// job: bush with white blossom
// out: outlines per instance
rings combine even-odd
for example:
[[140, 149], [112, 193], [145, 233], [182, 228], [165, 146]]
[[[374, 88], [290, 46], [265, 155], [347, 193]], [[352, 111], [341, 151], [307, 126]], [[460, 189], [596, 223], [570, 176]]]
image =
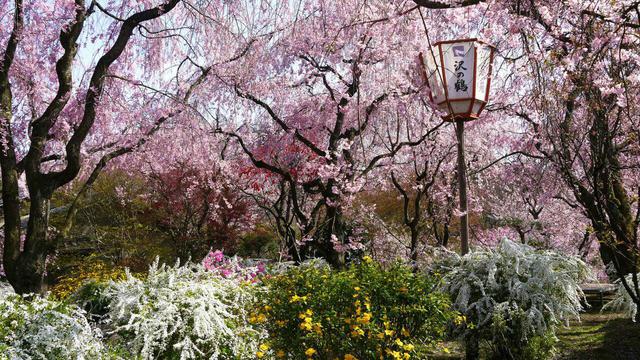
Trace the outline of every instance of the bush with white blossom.
[[0, 360], [52, 360], [73, 359], [80, 360], [101, 359], [105, 358], [100, 332], [92, 328], [87, 320], [83, 311], [75, 306], [61, 303], [37, 296], [24, 297], [7, 292], [3, 292], [0, 296]]
[[150, 269], [147, 277], [143, 280], [128, 274], [126, 280], [110, 283], [105, 294], [110, 300], [108, 318], [114, 328], [114, 333], [122, 337], [129, 347], [131, 352], [143, 359], [239, 359], [255, 357], [261, 335], [246, 322], [248, 306], [254, 299], [256, 287], [233, 279], [229, 279], [207, 270], [202, 265], [194, 264], [167, 266], [156, 263]]
[[[631, 295], [620, 279], [616, 281], [617, 289], [614, 298], [604, 306], [602, 310], [611, 310], [620, 311], [635, 322], [639, 320], [640, 316], [638, 312], [638, 307]], [[633, 274], [627, 274], [625, 278], [627, 285], [633, 294], [637, 296], [640, 296], [636, 291], [636, 286], [633, 278]], [[640, 280], [640, 273], [638, 273], [636, 279]]]
[[462, 332], [467, 345], [467, 351], [477, 351], [478, 340], [488, 340], [496, 356], [506, 359], [544, 358], [550, 355], [555, 341], [555, 329], [558, 324], [571, 318], [579, 318], [579, 313], [582, 309], [581, 301], [584, 297], [579, 285], [590, 275], [586, 264], [578, 258], [550, 251], [538, 251], [531, 247], [504, 239], [495, 249], [478, 250], [461, 257], [453, 255], [439, 265], [439, 270], [445, 272], [442, 288], [451, 295], [455, 309], [463, 313], [468, 322]]

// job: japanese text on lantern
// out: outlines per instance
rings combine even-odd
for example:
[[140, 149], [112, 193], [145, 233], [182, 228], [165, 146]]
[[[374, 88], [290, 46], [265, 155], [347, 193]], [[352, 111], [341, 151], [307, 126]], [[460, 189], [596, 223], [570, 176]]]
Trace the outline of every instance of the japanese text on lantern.
[[[454, 66], [456, 81], [454, 85], [456, 92], [465, 92], [469, 89], [464, 78], [464, 71], [468, 70], [464, 65], [464, 60], [458, 60], [460, 61], [455, 61]], [[454, 57], [464, 57], [464, 46], [455, 46], [451, 49], [453, 50]]]

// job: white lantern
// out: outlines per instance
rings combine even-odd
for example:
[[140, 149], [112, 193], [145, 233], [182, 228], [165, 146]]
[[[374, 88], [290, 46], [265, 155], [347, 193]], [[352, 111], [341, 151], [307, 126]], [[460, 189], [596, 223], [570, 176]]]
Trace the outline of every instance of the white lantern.
[[476, 39], [464, 39], [460, 40], [436, 42], [428, 52], [419, 54], [424, 70], [423, 75], [431, 91], [430, 95], [431, 99], [445, 114], [444, 119], [450, 121], [462, 120], [467, 121], [477, 119], [489, 100], [489, 95], [495, 47]]

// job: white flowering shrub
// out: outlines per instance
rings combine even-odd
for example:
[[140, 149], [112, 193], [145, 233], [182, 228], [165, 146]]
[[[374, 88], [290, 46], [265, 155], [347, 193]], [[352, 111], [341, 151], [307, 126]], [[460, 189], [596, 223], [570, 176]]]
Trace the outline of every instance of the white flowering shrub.
[[[613, 310], [623, 312], [624, 314], [635, 322], [640, 318], [637, 304], [633, 300], [630, 294], [619, 279], [616, 281], [617, 289], [613, 300], [604, 305], [602, 309], [603, 311], [608, 310]], [[625, 278], [628, 285], [635, 294], [635, 287], [632, 274], [628, 274]], [[636, 278], [640, 279], [640, 273], [638, 273]]]
[[10, 284], [2, 281], [0, 281], [0, 299], [2, 299], [12, 294], [15, 294]]
[[105, 291], [110, 301], [109, 319], [114, 327], [113, 332], [122, 337], [132, 353], [142, 359], [232, 359], [255, 358], [261, 335], [247, 323], [249, 305], [253, 300], [255, 287], [208, 271], [198, 264], [176, 265], [172, 267], [163, 265], [158, 266], [157, 262], [150, 268], [148, 276], [142, 280], [127, 274], [126, 280], [118, 282], [111, 282]]
[[74, 306], [61, 303], [36, 296], [28, 298], [6, 292], [0, 295], [0, 360], [54, 360], [73, 359], [78, 360], [101, 359], [105, 358], [100, 332], [91, 328], [82, 310]]
[[453, 255], [439, 265], [440, 271], [444, 271], [443, 289], [451, 295], [455, 309], [464, 314], [468, 322], [462, 334], [467, 342], [476, 342], [480, 340], [488, 340], [497, 357], [508, 359], [540, 358], [549, 356], [552, 349], [556, 325], [571, 318], [579, 318], [579, 312], [582, 308], [581, 301], [585, 297], [578, 285], [588, 278], [589, 271], [585, 263], [578, 258], [550, 251], [538, 251], [529, 246], [513, 242], [505, 239], [494, 249], [478, 250], [461, 257]]

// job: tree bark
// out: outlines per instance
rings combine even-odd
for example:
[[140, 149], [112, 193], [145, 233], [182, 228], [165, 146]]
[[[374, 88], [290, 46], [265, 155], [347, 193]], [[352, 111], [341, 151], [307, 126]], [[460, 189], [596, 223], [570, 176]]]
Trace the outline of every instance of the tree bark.
[[324, 218], [323, 224], [319, 229], [318, 240], [317, 238], [318, 249], [324, 259], [332, 266], [336, 268], [343, 268], [346, 264], [346, 259], [343, 252], [338, 252], [335, 247], [333, 236], [336, 237], [340, 244], [344, 245], [348, 244], [350, 234], [345, 223], [345, 220], [341, 210], [337, 207], [328, 207], [326, 209], [326, 214]]
[[480, 358], [479, 347], [479, 340], [477, 332], [478, 331], [472, 330], [470, 335], [467, 336], [464, 341], [465, 349], [465, 360], [476, 360]]
[[4, 223], [4, 249], [3, 260], [5, 272], [10, 283], [15, 283], [19, 281], [21, 275], [16, 266], [21, 250], [20, 201], [18, 181], [19, 175], [11, 125], [11, 120], [13, 116], [12, 105], [12, 93], [9, 78], [9, 73], [17, 48], [23, 24], [23, 5], [21, 0], [16, 0], [12, 32], [7, 44], [0, 67], [0, 165], [2, 172], [2, 191]]

